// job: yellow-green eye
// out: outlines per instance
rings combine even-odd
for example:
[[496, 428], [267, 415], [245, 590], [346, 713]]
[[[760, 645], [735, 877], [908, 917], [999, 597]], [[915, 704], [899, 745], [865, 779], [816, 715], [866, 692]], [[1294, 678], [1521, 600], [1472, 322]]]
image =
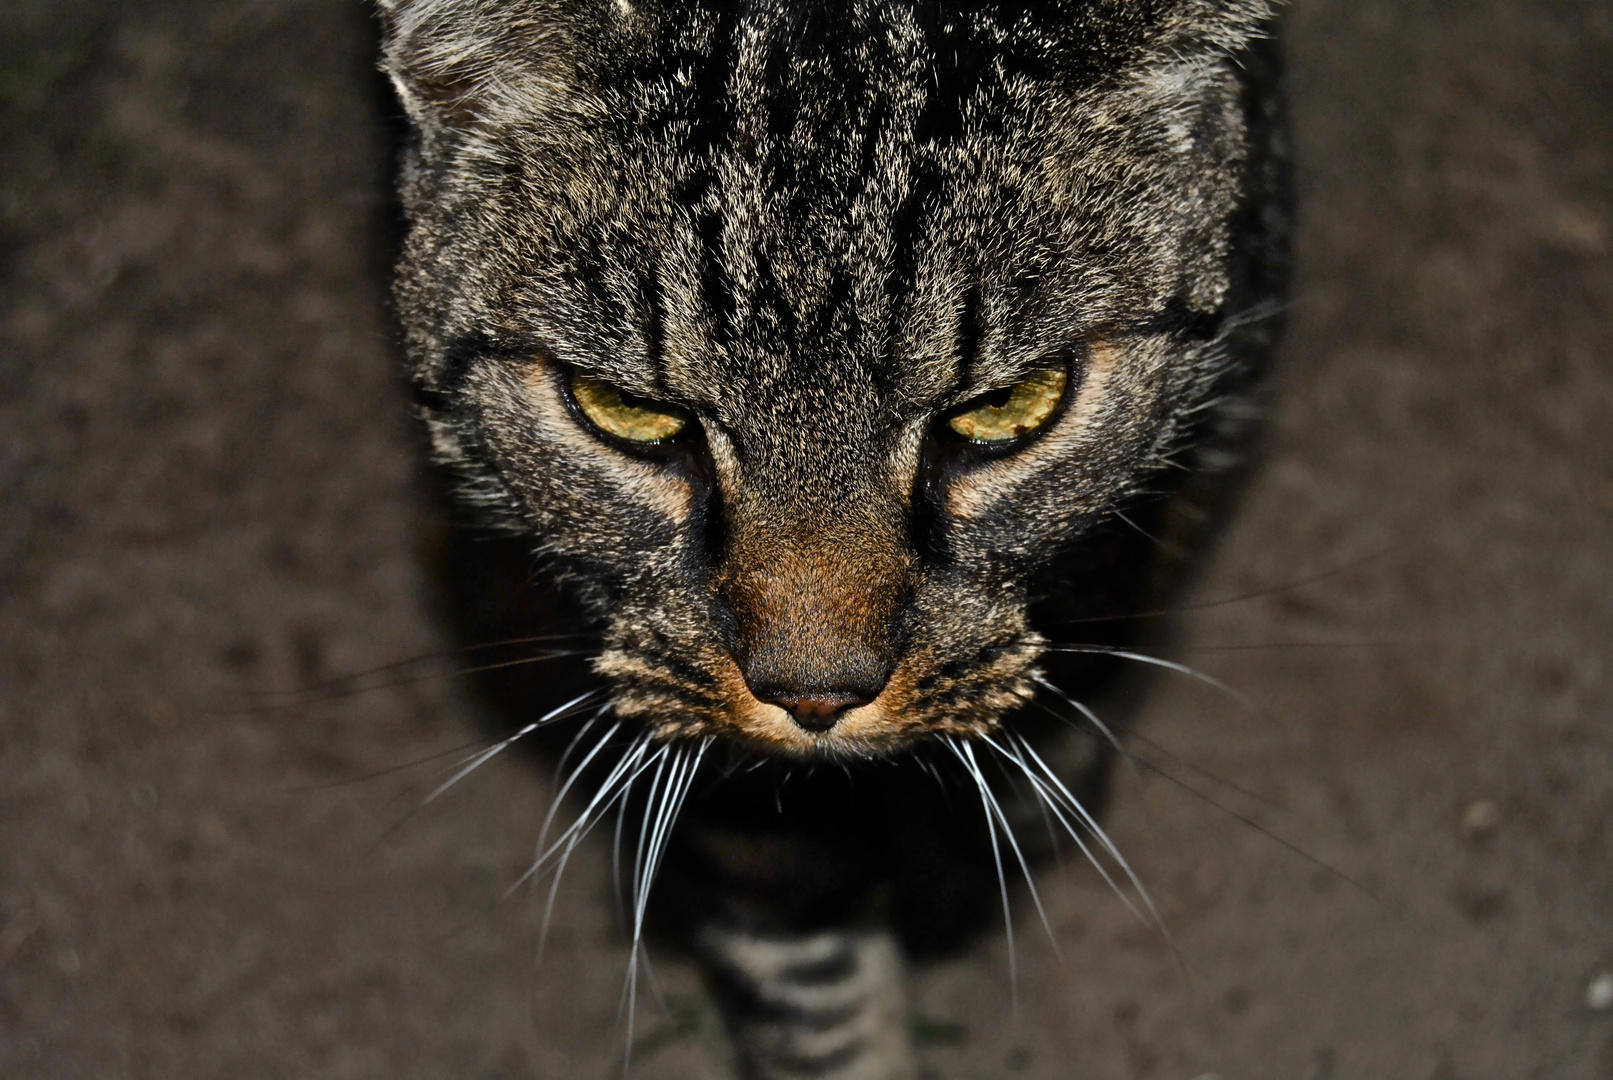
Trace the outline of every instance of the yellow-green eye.
[[578, 373], [573, 375], [570, 386], [572, 397], [588, 420], [609, 435], [631, 442], [654, 443], [675, 437], [688, 425], [688, 415], [675, 407], [637, 397], [612, 384], [588, 375]]
[[1040, 428], [1052, 417], [1061, 402], [1066, 388], [1067, 374], [1064, 366], [1040, 369], [1013, 387], [982, 396], [973, 407], [952, 417], [948, 426], [958, 435], [975, 443], [1000, 443], [1019, 438]]

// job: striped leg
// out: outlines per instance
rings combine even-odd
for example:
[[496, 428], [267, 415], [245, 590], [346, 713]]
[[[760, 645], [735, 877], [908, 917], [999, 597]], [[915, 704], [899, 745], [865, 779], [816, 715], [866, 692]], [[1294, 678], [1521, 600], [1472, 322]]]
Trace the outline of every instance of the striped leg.
[[825, 1080], [912, 1080], [914, 1069], [908, 1033], [901, 956], [893, 936], [885, 932], [824, 932], [798, 936], [760, 935], [708, 928], [697, 940], [723, 1012], [743, 1080], [791, 1080], [810, 1077]]

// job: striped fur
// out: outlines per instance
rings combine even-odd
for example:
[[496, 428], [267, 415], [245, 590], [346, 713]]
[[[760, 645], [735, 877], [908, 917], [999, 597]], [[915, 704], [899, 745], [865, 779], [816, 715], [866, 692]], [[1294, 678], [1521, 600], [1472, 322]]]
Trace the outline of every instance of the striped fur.
[[888, 932], [821, 932], [803, 935], [762, 935], [708, 926], [695, 941], [706, 962], [735, 1047], [741, 1076], [747, 1080], [818, 1078], [822, 1080], [910, 1080], [914, 1071], [905, 1015], [901, 956], [894, 936]]

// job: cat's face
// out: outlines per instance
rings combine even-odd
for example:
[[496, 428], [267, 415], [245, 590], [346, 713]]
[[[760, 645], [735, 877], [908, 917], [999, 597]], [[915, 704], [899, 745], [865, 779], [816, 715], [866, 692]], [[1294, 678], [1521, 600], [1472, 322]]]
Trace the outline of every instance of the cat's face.
[[1227, 285], [1229, 221], [1238, 204], [1244, 142], [1231, 49], [1266, 15], [1263, 3], [1070, 4], [1067, 12], [924, 3], [651, 5], [625, 0], [538, 3], [390, 2], [388, 65], [421, 135], [403, 182], [411, 223], [398, 296], [439, 452], [468, 475], [472, 492], [520, 521], [590, 599], [606, 627], [598, 670], [610, 679], [616, 710], [668, 736], [718, 734], [792, 755], [877, 754], [934, 733], [984, 731], [1029, 696], [1042, 640], [1026, 619], [1028, 576], [1160, 466], [1222, 364], [1214, 339]]

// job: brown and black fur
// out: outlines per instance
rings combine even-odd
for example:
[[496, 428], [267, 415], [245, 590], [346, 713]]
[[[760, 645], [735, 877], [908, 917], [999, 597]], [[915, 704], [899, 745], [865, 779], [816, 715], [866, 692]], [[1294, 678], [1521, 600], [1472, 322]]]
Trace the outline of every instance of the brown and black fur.
[[[1281, 289], [1285, 220], [1269, 4], [1260, 0], [1094, 0], [1030, 5], [917, 2], [646, 3], [641, 0], [382, 0], [388, 70], [415, 129], [400, 183], [408, 227], [396, 290], [412, 369], [439, 457], [461, 478], [465, 495], [559, 573], [591, 622], [612, 716], [660, 740], [715, 745], [674, 840], [657, 902], [662, 921], [698, 944], [746, 934], [793, 942], [894, 919], [910, 948], [946, 943], [985, 906], [984, 824], [928, 777], [937, 741], [1037, 729], [1031, 705], [1065, 618], [1127, 612], [1159, 593], [1160, 570], [1143, 532], [1185, 533], [1178, 509], [1237, 446]], [[1038, 437], [999, 452], [947, 436], [947, 411], [1051, 363], [1068, 363], [1072, 382], [1061, 412]], [[614, 443], [587, 429], [564, 390], [577, 370], [696, 416], [688, 437], [650, 448]], [[731, 1008], [742, 1068], [752, 1074], [903, 1075], [897, 1066], [858, 1067], [855, 1054], [796, 1060], [744, 1026], [760, 992], [708, 947], [713, 985]], [[1102, 664], [1053, 672], [1078, 697], [1105, 675]], [[1123, 644], [1125, 634], [1099, 623], [1082, 641]], [[821, 723], [800, 701], [841, 702]]]

